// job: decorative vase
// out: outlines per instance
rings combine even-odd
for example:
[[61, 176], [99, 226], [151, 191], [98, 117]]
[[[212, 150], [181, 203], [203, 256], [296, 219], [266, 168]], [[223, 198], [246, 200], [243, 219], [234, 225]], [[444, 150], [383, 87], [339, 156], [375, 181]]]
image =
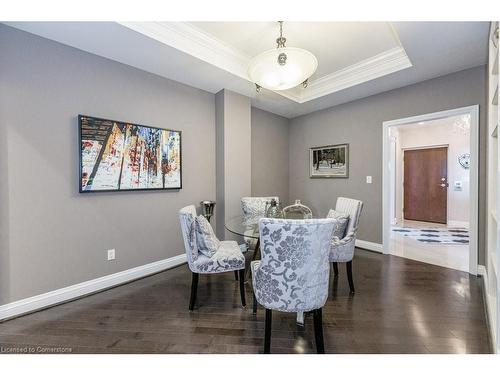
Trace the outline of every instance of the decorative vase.
[[283, 214], [286, 219], [311, 219], [312, 217], [312, 211], [306, 206], [302, 204], [300, 200], [295, 200], [295, 204], [288, 206], [283, 209]]
[[203, 200], [205, 201], [201, 201], [200, 203], [202, 210], [202, 214], [210, 223], [210, 218], [212, 217], [214, 209], [216, 203], [215, 201]]
[[271, 199], [270, 204], [266, 211], [266, 217], [271, 218], [283, 218], [283, 214], [282, 210], [275, 198]]

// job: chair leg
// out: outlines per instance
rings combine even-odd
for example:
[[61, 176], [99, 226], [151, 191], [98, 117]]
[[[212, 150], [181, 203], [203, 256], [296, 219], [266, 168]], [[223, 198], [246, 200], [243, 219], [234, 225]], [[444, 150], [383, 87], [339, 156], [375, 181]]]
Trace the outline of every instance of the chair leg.
[[253, 314], [256, 315], [257, 313], [257, 301], [254, 291], [253, 293]]
[[241, 299], [242, 306], [244, 307], [246, 306], [245, 289], [244, 282], [245, 284], [245, 269], [242, 269], [238, 271], [234, 271], [237, 273], [239, 272], [239, 283]]
[[338, 267], [337, 262], [333, 262], [332, 265], [333, 263], [334, 276], [338, 276], [339, 272], [338, 271]]
[[323, 329], [322, 318], [322, 310], [321, 308], [313, 311], [314, 328], [315, 336], [315, 340], [318, 354], [323, 354], [325, 353], [324, 344]]
[[348, 262], [347, 261], [346, 266], [347, 276], [350, 289], [350, 293], [354, 295], [355, 291], [352, 274], [352, 260]]
[[270, 353], [271, 339], [272, 317], [272, 310], [268, 309], [266, 309], [265, 318], [265, 333], [264, 350], [264, 354], [268, 354]]
[[238, 281], [238, 272], [236, 269], [234, 272], [235, 280]]
[[259, 238], [256, 243], [252, 259], [252, 261], [258, 260], [260, 257], [260, 238]]
[[194, 309], [195, 301], [196, 303], [197, 290], [199, 275], [198, 273], [194, 273], [193, 271], [192, 276], [191, 293], [189, 306], [189, 310], [191, 311]]

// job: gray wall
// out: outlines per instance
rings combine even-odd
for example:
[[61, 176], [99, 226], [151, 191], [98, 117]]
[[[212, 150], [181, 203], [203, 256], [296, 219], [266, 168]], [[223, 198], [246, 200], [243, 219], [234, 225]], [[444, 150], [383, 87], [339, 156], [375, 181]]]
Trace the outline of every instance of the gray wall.
[[233, 235], [224, 230], [224, 223], [232, 218], [241, 215], [241, 197], [251, 195], [251, 105], [250, 98], [227, 90], [222, 90], [216, 94], [215, 102], [216, 108], [216, 147], [217, 151], [216, 168], [217, 177], [216, 188], [217, 200], [220, 204], [216, 209], [217, 234], [220, 239], [237, 240], [241, 241], [241, 237]]
[[252, 162], [251, 174], [252, 178], [252, 196], [279, 196], [283, 205], [287, 204], [289, 200], [289, 119], [255, 108], [252, 108], [251, 114]]
[[[480, 197], [479, 214], [479, 263], [484, 264], [486, 192], [485, 180], [486, 170], [486, 139], [485, 86], [486, 72], [485, 67], [477, 67], [362, 99], [292, 119], [290, 123], [290, 197], [299, 197], [312, 208], [314, 213], [321, 216], [326, 215], [329, 208], [334, 206], [337, 196], [345, 196], [360, 199], [365, 203], [364, 210], [360, 223], [359, 234], [360, 239], [377, 243], [382, 243], [382, 125], [384, 121], [471, 105], [480, 104], [480, 180], [479, 193]], [[310, 179], [308, 166], [309, 156], [308, 149], [312, 147], [340, 143], [350, 143], [350, 177], [346, 179]], [[373, 184], [366, 184], [365, 180], [367, 175], [373, 176]]]
[[[2, 248], [0, 271], [1, 278], [0, 304], [9, 302], [180, 254], [184, 252], [177, 215], [178, 209], [188, 204], [215, 198], [215, 114], [214, 95], [96, 56], [0, 25], [0, 174], [2, 178], [0, 186], [0, 243]], [[77, 117], [79, 113], [182, 130], [183, 186], [181, 191], [100, 193], [82, 195], [78, 193], [78, 174]], [[116, 261], [107, 262], [105, 249], [116, 248]]]

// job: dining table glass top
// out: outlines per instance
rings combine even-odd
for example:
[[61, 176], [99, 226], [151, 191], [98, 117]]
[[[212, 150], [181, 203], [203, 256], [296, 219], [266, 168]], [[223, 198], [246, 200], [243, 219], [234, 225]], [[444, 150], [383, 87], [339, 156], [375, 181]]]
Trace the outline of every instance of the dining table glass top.
[[[259, 239], [259, 226], [258, 224], [260, 217], [248, 218], [243, 215], [238, 215], [231, 218], [227, 220], [225, 224], [225, 228], [230, 232], [234, 234], [243, 236], [248, 238], [252, 238]], [[311, 219], [312, 215], [308, 214], [307, 217], [298, 216], [294, 215], [290, 215], [289, 219]]]
[[225, 224], [225, 228], [231, 233], [251, 238], [259, 239], [259, 228], [258, 224], [259, 218], [247, 218], [242, 215], [234, 216], [227, 220]]

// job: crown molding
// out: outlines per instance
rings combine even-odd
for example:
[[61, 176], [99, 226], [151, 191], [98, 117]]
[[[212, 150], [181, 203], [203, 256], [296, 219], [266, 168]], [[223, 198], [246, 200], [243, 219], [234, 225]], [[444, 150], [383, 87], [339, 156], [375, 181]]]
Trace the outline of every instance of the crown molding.
[[322, 77], [309, 82], [307, 89], [296, 88], [292, 89], [294, 92], [292, 96], [298, 98], [298, 103], [303, 103], [335, 92], [364, 83], [383, 76], [411, 67], [412, 65], [403, 47], [396, 47], [394, 48], [364, 60], [328, 75]]
[[118, 22], [119, 24], [137, 32], [188, 54], [246, 80], [250, 80], [247, 73], [247, 67], [251, 57], [246, 55], [188, 23], [182, 22]]
[[[185, 22], [119, 22], [121, 25], [174, 48], [226, 71], [250, 82], [247, 72], [247, 68], [251, 57], [190, 24]], [[304, 103], [335, 92], [411, 67], [412, 64], [400, 42], [395, 30], [391, 29], [399, 46], [322, 77], [310, 81], [307, 88], [298, 87], [284, 91], [274, 91], [275, 93], [298, 103]]]

